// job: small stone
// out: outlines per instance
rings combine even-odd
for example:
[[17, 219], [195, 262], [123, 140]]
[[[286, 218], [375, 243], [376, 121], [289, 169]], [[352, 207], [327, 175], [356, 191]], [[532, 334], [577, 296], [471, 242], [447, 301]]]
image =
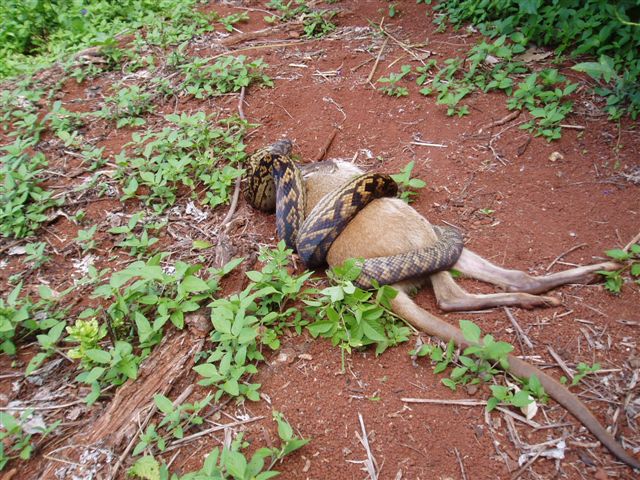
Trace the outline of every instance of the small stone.
[[288, 349], [286, 348], [281, 350], [277, 357], [276, 356], [275, 362], [281, 364], [290, 364], [294, 361], [295, 357], [295, 353], [292, 349]]
[[474, 396], [478, 391], [478, 386], [476, 385], [466, 385], [465, 388], [469, 396]]
[[564, 155], [559, 152], [555, 151], [550, 154], [549, 159], [552, 162], [560, 161], [564, 159]]
[[631, 368], [635, 369], [639, 369], [640, 367], [640, 357], [633, 357], [629, 359], [629, 364]]

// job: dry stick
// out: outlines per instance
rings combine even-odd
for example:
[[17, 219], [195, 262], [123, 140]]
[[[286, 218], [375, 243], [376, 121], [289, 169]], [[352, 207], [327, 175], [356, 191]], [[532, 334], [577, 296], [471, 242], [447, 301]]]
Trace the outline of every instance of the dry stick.
[[483, 130], [490, 129], [494, 127], [504, 125], [504, 124], [517, 118], [520, 114], [522, 110], [516, 110], [511, 113], [500, 119], [480, 127], [479, 132], [482, 132]]
[[462, 459], [458, 450], [456, 447], [454, 447], [454, 451], [456, 455], [460, 467], [462, 478], [463, 480], [467, 480], [467, 479]]
[[540, 450], [539, 450], [534, 457], [533, 457], [521, 468], [511, 477], [511, 480], [516, 480], [534, 463], [542, 453], [544, 451]]
[[[226, 229], [237, 208], [241, 186], [242, 181], [242, 177], [238, 177], [235, 182], [235, 186], [231, 204], [229, 210], [221, 223], [221, 228], [224, 227], [226, 231]], [[241, 89], [238, 105], [238, 110], [239, 116], [242, 120], [246, 120], [243, 108], [243, 104], [245, 97], [246, 92], [246, 88], [243, 86]]]
[[382, 33], [389, 38], [395, 43], [408, 53], [415, 59], [424, 65], [424, 61], [410, 49], [411, 46], [404, 43], [397, 39], [386, 30], [382, 27], [382, 23], [379, 27]]
[[366, 83], [370, 83], [375, 72], [377, 68], [384, 49], [388, 41], [388, 38], [385, 38], [385, 40], [382, 45], [378, 53], [377, 57], [368, 77], [367, 78]]
[[404, 397], [400, 400], [407, 403], [420, 403], [433, 404], [448, 405], [471, 406], [483, 406], [487, 405], [487, 401], [482, 400], [460, 399], [434, 399], [412, 398]]
[[182, 438], [182, 439], [177, 440], [169, 446], [164, 450], [165, 452], [180, 448], [190, 441], [194, 440], [202, 436], [207, 435], [211, 433], [229, 428], [254, 422], [260, 420], [264, 418], [264, 416], [256, 416], [258, 417], [248, 418], [250, 419], [232, 422], [207, 429]]
[[508, 307], [503, 307], [506, 314], [516, 331], [519, 339], [526, 344], [529, 349], [533, 349], [533, 345], [530, 339], [522, 329]]
[[588, 245], [587, 243], [582, 243], [580, 244], [575, 246], [562, 253], [555, 258], [546, 268], [547, 273], [557, 262], [565, 256], [574, 251], [578, 249]]
[[241, 33], [241, 34], [225, 38], [219, 42], [222, 45], [227, 47], [248, 41], [254, 40], [259, 38], [268, 37], [274, 33], [287, 27], [301, 25], [301, 22], [294, 22], [292, 23], [287, 23], [278, 25], [260, 30], [252, 32]]
[[313, 158], [312, 162], [318, 162], [324, 159], [325, 155], [327, 154], [330, 147], [337, 134], [339, 129], [335, 126], [334, 129], [332, 133], [328, 139], [325, 143], [323, 147], [317, 155]]
[[377, 480], [377, 475], [375, 467], [376, 463], [369, 446], [368, 438], [365, 426], [362, 415], [358, 412], [359, 422], [361, 427], [362, 433], [362, 437], [358, 436], [359, 439], [366, 452], [368, 460], [365, 464], [367, 468], [367, 471], [371, 480]]
[[632, 246], [640, 241], [640, 232], [622, 249], [626, 252], [628, 252], [628, 251], [631, 247]]
[[86, 402], [83, 400], [77, 400], [72, 402], [56, 405], [43, 406], [39, 407], [40, 406], [22, 407], [0, 407], [0, 411], [23, 411], [30, 410], [34, 411], [55, 410], [61, 409], [80, 404], [84, 404]]
[[[118, 471], [126, 457], [133, 447], [138, 437], [135, 433], [129, 443], [119, 458], [111, 473], [111, 479], [115, 479]], [[185, 389], [173, 403], [174, 408], [184, 402], [192, 392], [194, 388], [193, 383]], [[154, 404], [150, 410], [142, 424], [140, 426], [140, 430], [144, 430], [153, 416], [157, 411], [157, 406]]]
[[265, 49], [270, 48], [287, 47], [295, 45], [299, 45], [308, 43], [312, 40], [303, 40], [301, 41], [296, 41], [261, 44], [245, 47], [233, 50], [226, 51], [215, 55], [210, 58], [212, 60], [219, 58], [226, 55], [235, 54], [241, 52], [253, 50]]
[[574, 375], [573, 373], [569, 368], [564, 361], [555, 351], [552, 347], [548, 345], [547, 348], [550, 354], [554, 359], [560, 367], [571, 380], [573, 380]]

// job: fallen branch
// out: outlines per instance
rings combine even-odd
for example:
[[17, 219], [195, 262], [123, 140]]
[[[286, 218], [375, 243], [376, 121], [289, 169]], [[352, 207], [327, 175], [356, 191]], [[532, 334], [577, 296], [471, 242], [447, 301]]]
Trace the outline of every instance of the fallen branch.
[[336, 126], [334, 129], [332, 133], [322, 148], [317, 155], [313, 158], [312, 162], [318, 162], [324, 159], [339, 130]]
[[522, 110], [515, 110], [504, 117], [500, 119], [490, 123], [486, 125], [481, 126], [477, 133], [481, 133], [485, 130], [494, 128], [494, 127], [503, 125], [511, 121], [516, 119], [520, 114]]
[[256, 31], [242, 33], [238, 35], [230, 36], [219, 41], [220, 45], [227, 47], [241, 43], [261, 38], [269, 37], [275, 33], [290, 27], [302, 26], [302, 22], [293, 22], [289, 23], [280, 24]]

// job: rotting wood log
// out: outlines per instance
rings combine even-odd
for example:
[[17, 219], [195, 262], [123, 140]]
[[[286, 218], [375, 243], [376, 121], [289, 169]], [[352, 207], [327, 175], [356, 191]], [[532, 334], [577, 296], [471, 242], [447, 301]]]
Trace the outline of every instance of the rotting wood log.
[[[103, 413], [94, 421], [88, 421], [84, 428], [68, 439], [65, 445], [70, 448], [56, 448], [55, 458], [60, 459], [60, 463], [52, 461], [46, 466], [39, 480], [56, 480], [60, 478], [69, 478], [73, 475], [80, 476], [101, 471], [103, 478], [113, 478], [110, 471], [117, 460], [120, 453], [137, 433], [138, 425], [153, 406], [153, 395], [158, 394], [166, 395], [177, 381], [186, 373], [190, 371], [194, 363], [195, 354], [200, 351], [204, 343], [204, 336], [196, 335], [188, 329], [181, 331], [169, 329], [161, 343], [142, 364], [137, 379], [128, 381], [120, 388]], [[87, 455], [93, 451], [106, 453], [104, 455]], [[85, 453], [85, 462], [79, 460]], [[87, 456], [96, 460], [86, 461]]]

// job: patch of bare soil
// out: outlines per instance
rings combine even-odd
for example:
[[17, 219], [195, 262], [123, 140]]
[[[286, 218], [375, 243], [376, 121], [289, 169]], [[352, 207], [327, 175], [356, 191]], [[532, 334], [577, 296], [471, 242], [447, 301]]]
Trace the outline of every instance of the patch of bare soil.
[[[469, 100], [470, 116], [446, 117], [446, 108], [419, 94], [414, 84], [408, 97], [392, 98], [379, 92], [372, 81], [413, 61], [410, 52], [442, 60], [465, 52], [479, 37], [462, 31], [435, 33], [430, 7], [401, 1], [399, 15], [383, 23], [394, 39], [386, 42], [372, 28], [388, 9], [388, 1], [339, 1], [338, 29], [324, 40], [303, 39], [299, 27], [279, 29], [269, 37], [223, 47], [215, 34], [191, 43], [193, 54], [205, 56], [241, 49], [246, 56], [264, 58], [275, 87], [248, 89], [243, 106], [247, 120], [261, 125], [249, 137], [250, 150], [286, 136], [295, 141], [294, 151], [304, 162], [321, 156], [347, 158], [369, 170], [396, 173], [412, 159], [416, 164], [413, 174], [428, 183], [412, 205], [434, 224], [449, 223], [465, 232], [466, 246], [496, 263], [539, 275], [602, 260], [604, 250], [622, 247], [639, 232], [640, 191], [622, 174], [640, 166], [638, 126], [625, 119], [617, 126], [599, 112], [600, 100], [590, 97], [586, 82], [563, 65], [562, 72], [585, 85], [575, 96], [576, 112], [567, 118], [561, 141], [549, 143], [518, 128], [526, 113], [501, 125], [491, 125], [509, 114], [502, 94], [474, 94]], [[262, 402], [228, 403], [210, 419], [225, 424], [263, 417], [228, 429], [243, 432], [252, 449], [279, 443], [270, 410], [281, 411], [298, 433], [312, 442], [276, 466], [284, 479], [370, 478], [363, 467], [368, 455], [359, 439], [361, 416], [380, 479], [510, 478], [635, 478], [631, 469], [616, 462], [565, 410], [551, 401], [534, 420], [537, 428], [499, 412], [485, 413], [484, 407], [411, 403], [402, 398], [486, 400], [488, 389], [449, 391], [425, 360], [412, 361], [409, 354], [417, 339], [377, 357], [368, 349], [342, 358], [339, 348], [304, 335], [283, 338], [282, 352], [271, 355], [254, 380], [262, 384]], [[415, 302], [455, 324], [461, 319], [472, 319], [485, 331], [516, 346], [516, 352], [557, 378], [564, 374], [552, 352], [572, 369], [580, 362], [601, 364], [604, 370], [573, 388], [595, 413], [637, 455], [640, 445], [636, 418], [640, 409], [638, 344], [640, 321], [638, 285], [626, 284], [622, 296], [611, 295], [600, 285], [563, 287], [554, 292], [563, 306], [529, 311], [511, 309], [534, 348], [523, 347], [503, 309], [461, 314], [441, 314], [430, 289], [421, 290]], [[38, 383], [20, 375], [35, 349], [27, 349], [15, 359], [0, 358], [2, 406], [13, 400], [27, 401], [47, 391], [57, 404], [72, 404], [56, 412], [63, 423], [41, 446], [31, 462], [10, 464], [18, 478], [58, 478], [71, 478], [70, 462], [78, 462], [84, 442], [109, 410], [113, 391], [89, 409], [80, 400], [88, 391], [72, 382], [77, 371], [63, 358], [37, 378]], [[29, 278], [29, 289], [44, 281], [59, 291], [69, 286], [77, 274], [73, 263], [81, 256], [72, 243], [79, 227], [61, 215], [43, 229], [42, 235], [56, 253], [53, 261]], [[236, 254], [254, 256], [259, 245], [276, 243], [273, 216], [255, 212], [241, 199], [230, 236]], [[111, 73], [93, 82], [65, 82], [61, 96], [64, 108], [76, 111], [95, 111], [121, 73]], [[224, 429], [195, 439], [161, 455], [175, 473], [200, 468], [204, 456], [225, 439]], [[136, 201], [119, 202], [119, 192], [112, 197], [86, 197], [61, 210], [70, 216], [83, 207], [91, 224], [109, 224], [108, 215], [134, 213], [143, 206]], [[199, 101], [180, 96], [157, 108], [159, 112], [235, 113], [238, 95]], [[73, 176], [80, 165], [59, 149], [45, 150], [53, 169], [61, 174], [47, 182], [50, 188], [69, 189], [89, 178], [90, 172]], [[99, 121], [85, 126], [84, 136], [99, 139], [107, 157], [117, 154], [131, 138], [131, 131]], [[126, 426], [126, 437], [89, 451], [102, 465], [91, 478], [106, 478], [138, 427], [137, 420]], [[160, 240], [162, 250], [186, 251], [183, 233], [199, 238], [188, 224], [169, 218], [169, 232]], [[246, 33], [266, 27], [262, 2], [250, 2], [239, 7], [211, 5], [222, 12], [247, 11], [251, 21], [238, 26]], [[96, 267], [118, 266], [128, 258], [111, 254], [111, 237], [97, 234]], [[166, 394], [173, 400], [198, 380], [197, 374], [186, 367]], [[20, 259], [5, 253], [6, 266], [0, 274], [4, 296], [8, 293], [7, 277], [25, 268]], [[228, 207], [219, 207], [197, 226], [201, 232], [215, 232]], [[563, 439], [566, 443], [565, 458], [558, 461], [538, 454], [554, 447]], [[225, 293], [241, 290], [247, 280], [238, 273], [225, 283]], [[91, 290], [79, 289], [72, 314], [80, 310]], [[464, 279], [462, 285], [472, 291], [491, 292], [489, 287]], [[187, 401], [201, 399], [208, 390], [196, 386]], [[126, 456], [116, 478], [123, 478], [132, 458]], [[518, 466], [519, 455], [532, 451], [526, 467]], [[153, 115], [148, 123], [162, 125], [162, 117]]]

